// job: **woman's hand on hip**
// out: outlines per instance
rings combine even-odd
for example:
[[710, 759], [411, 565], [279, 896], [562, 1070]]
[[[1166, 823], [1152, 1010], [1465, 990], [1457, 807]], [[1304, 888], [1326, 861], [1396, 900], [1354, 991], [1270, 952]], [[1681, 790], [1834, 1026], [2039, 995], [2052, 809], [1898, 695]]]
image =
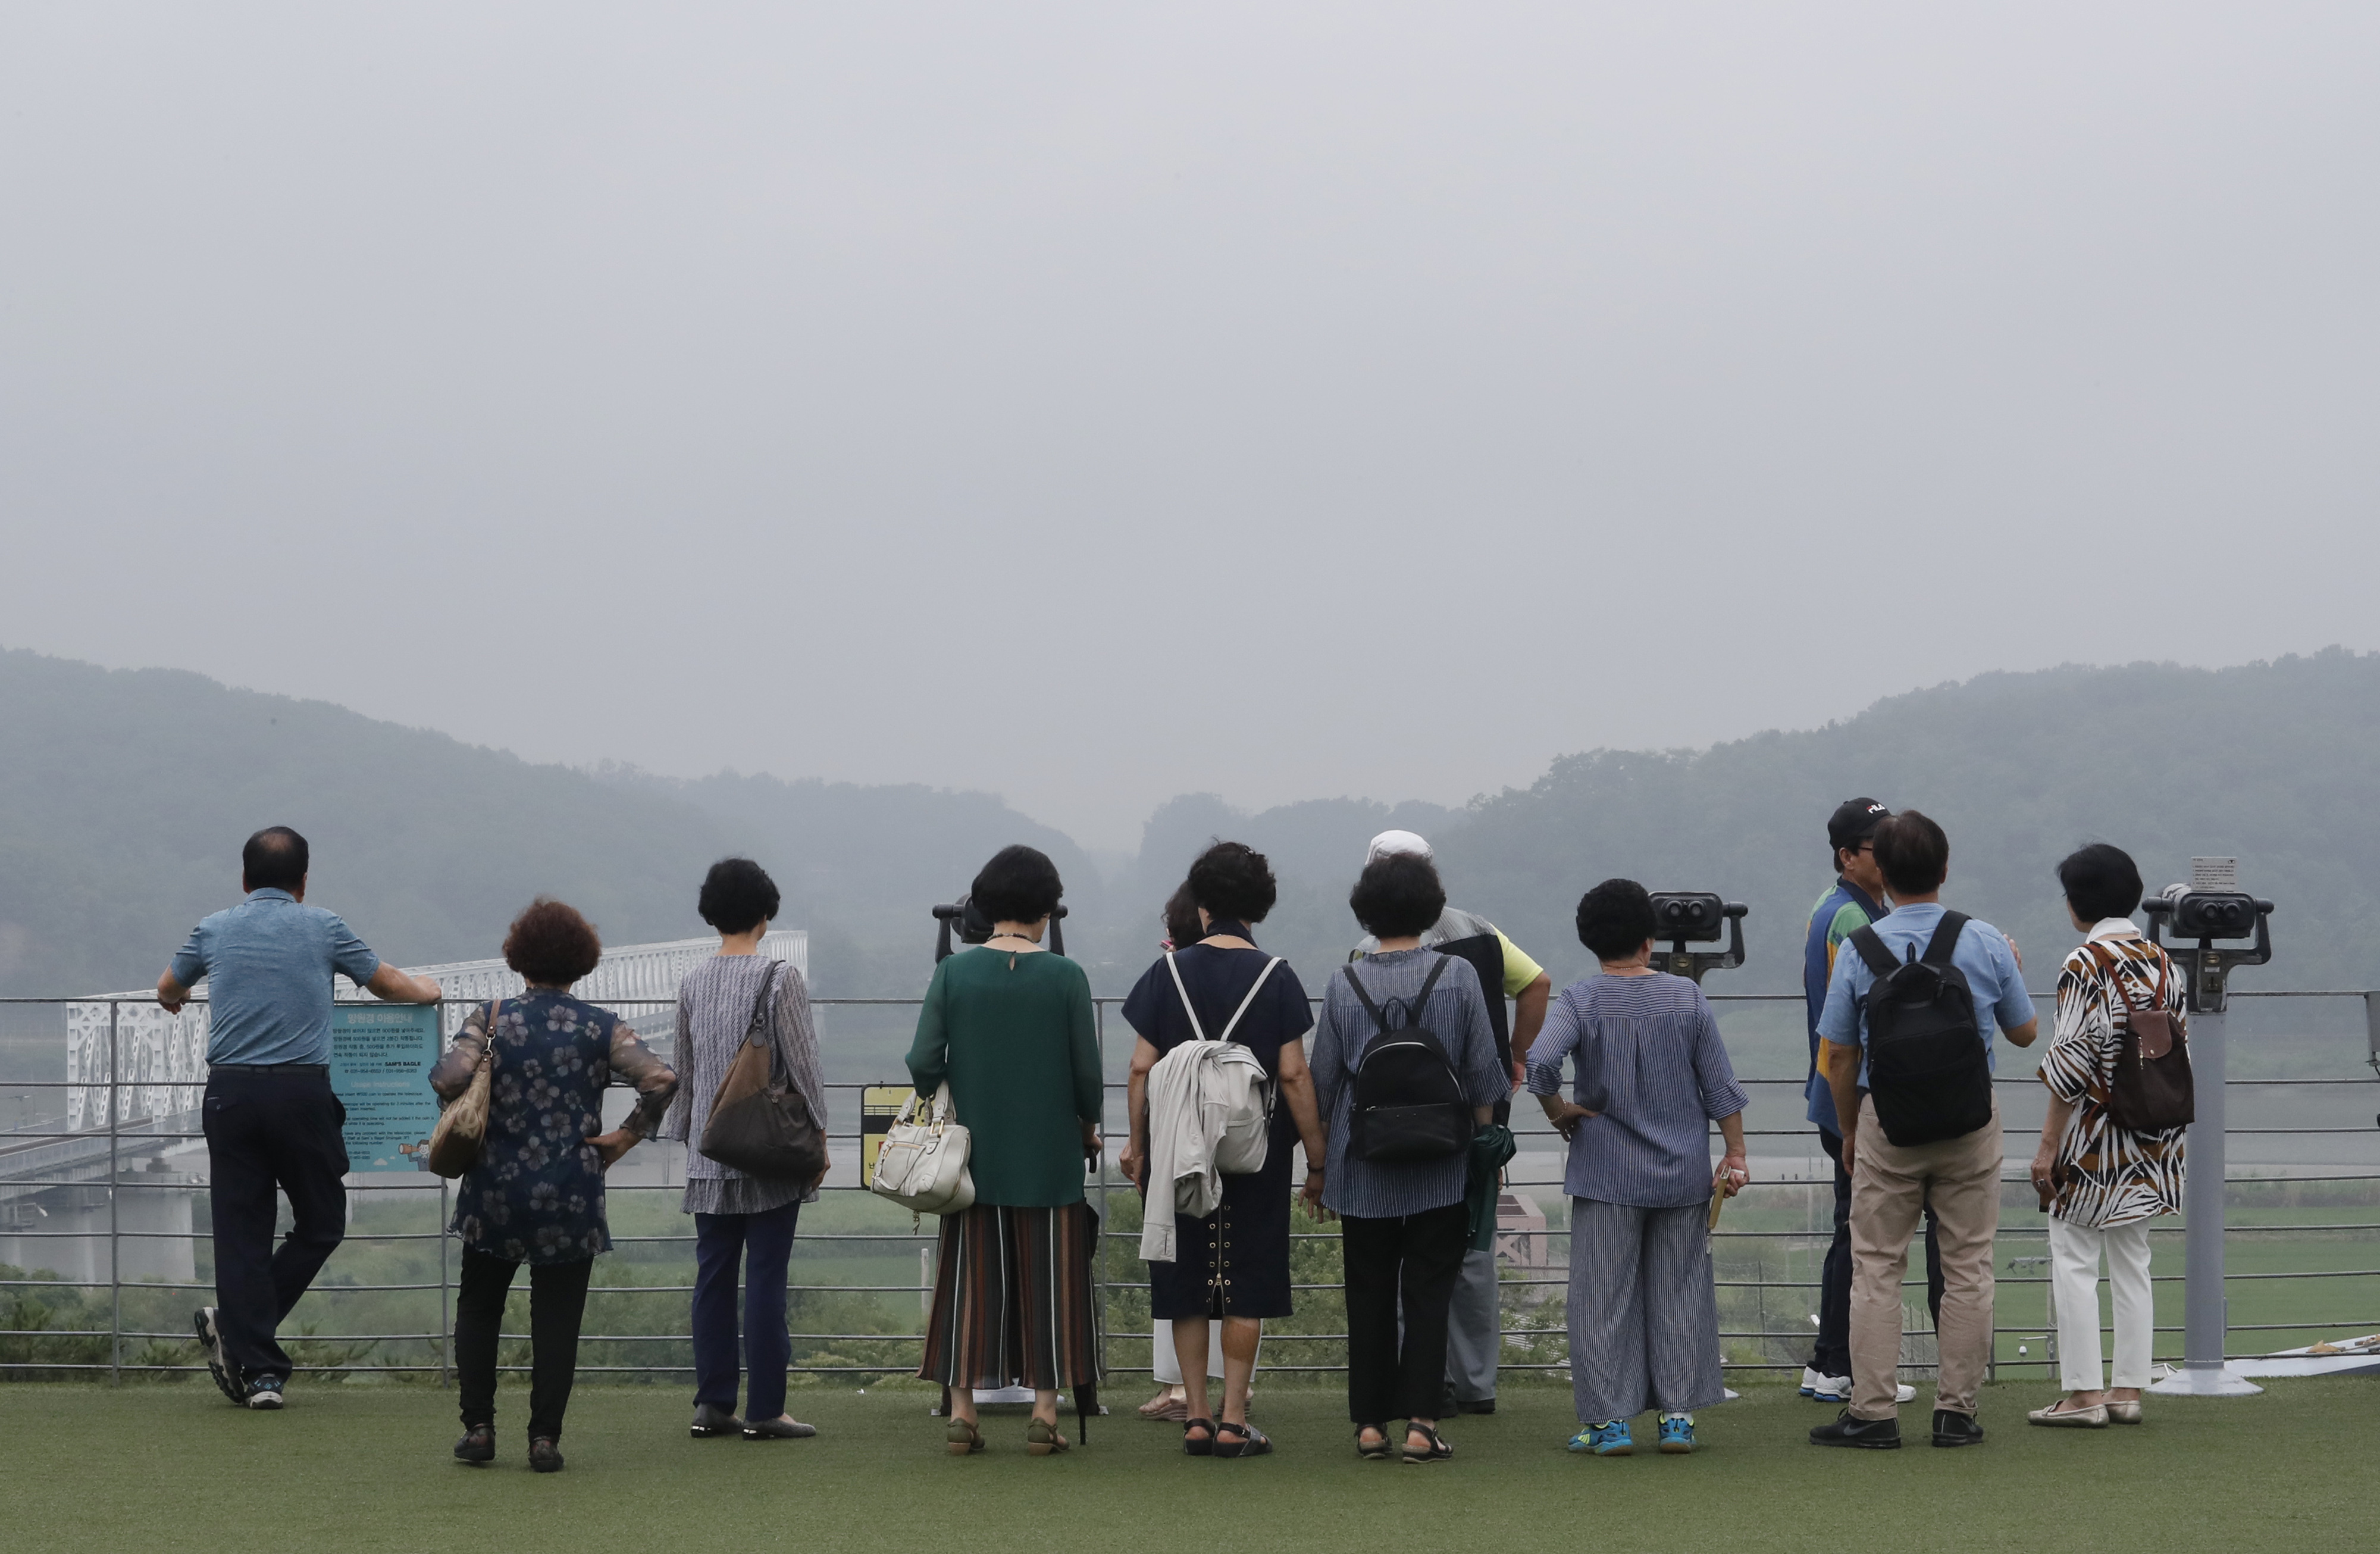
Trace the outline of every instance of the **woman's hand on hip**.
[[622, 1127], [607, 1132], [587, 1136], [586, 1142], [596, 1149], [601, 1165], [607, 1169], [626, 1155], [639, 1140], [639, 1136]]

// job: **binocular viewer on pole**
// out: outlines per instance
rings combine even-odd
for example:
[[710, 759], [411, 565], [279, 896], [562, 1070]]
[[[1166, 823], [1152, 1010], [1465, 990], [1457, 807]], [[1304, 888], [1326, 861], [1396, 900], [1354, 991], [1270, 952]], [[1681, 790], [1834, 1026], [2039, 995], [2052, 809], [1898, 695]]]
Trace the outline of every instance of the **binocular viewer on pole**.
[[[995, 924], [972, 900], [971, 896], [962, 895], [955, 903], [937, 905], [930, 910], [939, 925], [935, 959], [937, 963], [953, 954], [952, 933], [955, 922], [962, 944], [979, 947], [994, 936]], [[1064, 955], [1062, 921], [1067, 914], [1067, 908], [1062, 904], [1053, 909], [1048, 937], [1048, 948], [1055, 954]]]
[[[1716, 893], [1663, 891], [1649, 894], [1657, 926], [1656, 938], [1670, 940], [1671, 948], [1654, 957], [1657, 968], [1698, 983], [1710, 971], [1740, 968], [1745, 959], [1742, 922], [1749, 911], [1744, 903], [1725, 901]], [[1724, 951], [1688, 950], [1688, 944], [1719, 942], [1724, 931], [1730, 944]]]
[[[2234, 889], [2198, 889], [2176, 884], [2162, 895], [2143, 899], [2151, 942], [2160, 945], [2187, 975], [2188, 1007], [2192, 1013], [2220, 1013], [2227, 1008], [2228, 973], [2237, 967], [2265, 964], [2271, 958], [2269, 918], [2274, 903]], [[2216, 939], [2253, 939], [2251, 948], [2216, 948]], [[2161, 933], [2170, 932], [2175, 942], [2168, 946]], [[2193, 865], [2231, 861], [2194, 860]], [[2180, 942], [2196, 939], [2194, 948]]]

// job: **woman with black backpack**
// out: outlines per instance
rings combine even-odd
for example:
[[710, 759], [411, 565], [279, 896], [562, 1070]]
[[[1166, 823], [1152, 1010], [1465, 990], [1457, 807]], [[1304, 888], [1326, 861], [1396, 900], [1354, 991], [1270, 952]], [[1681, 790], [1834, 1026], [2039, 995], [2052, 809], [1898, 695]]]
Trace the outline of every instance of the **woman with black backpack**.
[[[2104, 842], [2084, 847], [2063, 861], [2058, 870], [2070, 919], [2087, 940], [2065, 959], [2057, 985], [2055, 1032], [2039, 1073], [2050, 1095], [2040, 1144], [2029, 1173], [2049, 1214], [2049, 1246], [2063, 1397], [2028, 1415], [2036, 1426], [2093, 1428], [2141, 1422], [2141, 1389], [2149, 1384], [2154, 1319], [2147, 1225], [2154, 1217], [2182, 1212], [2185, 1134], [2192, 1114], [2189, 1060], [2183, 1030], [2184, 978], [2163, 949], [2142, 936], [2131, 918], [2143, 893], [2141, 876], [2130, 855]], [[2097, 1284], [2103, 1253], [2111, 1289], [2115, 1338], [2112, 1390], [2103, 1391]]]
[[1386, 1422], [1406, 1421], [1401, 1456], [1408, 1464], [1444, 1462], [1453, 1451], [1435, 1429], [1444, 1392], [1449, 1308], [1468, 1241], [1467, 1193], [1472, 1135], [1510, 1089], [1476, 973], [1465, 960], [1421, 948], [1420, 937], [1442, 913], [1447, 899], [1431, 860], [1402, 852], [1368, 862], [1349, 897], [1354, 914], [1380, 947], [1330, 979], [1310, 1059], [1329, 1136], [1320, 1206], [1341, 1216], [1347, 1321], [1349, 1403], [1360, 1457], [1385, 1462], [1396, 1453]]

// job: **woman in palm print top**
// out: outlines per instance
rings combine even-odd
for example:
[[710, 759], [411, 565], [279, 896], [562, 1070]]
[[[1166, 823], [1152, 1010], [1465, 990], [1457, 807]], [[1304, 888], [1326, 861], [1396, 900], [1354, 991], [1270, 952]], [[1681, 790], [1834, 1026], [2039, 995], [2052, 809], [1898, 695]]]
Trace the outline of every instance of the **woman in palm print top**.
[[[610, 1248], [602, 1173], [656, 1127], [677, 1086], [676, 1076], [615, 1015], [571, 997], [568, 988], [593, 969], [601, 950], [596, 932], [574, 908], [540, 899], [516, 919], [504, 943], [505, 960], [528, 984], [525, 994], [474, 1009], [430, 1077], [443, 1100], [462, 1095], [484, 1053], [493, 1052], [489, 1118], [481, 1157], [461, 1179], [453, 1227], [465, 1246], [454, 1341], [466, 1435], [455, 1453], [468, 1462], [492, 1458], [497, 1337], [506, 1296], [520, 1264], [531, 1266], [533, 1377], [529, 1427], [533, 1464], [549, 1471], [562, 1461], [555, 1448], [573, 1377], [577, 1337], [593, 1257]], [[638, 1103], [619, 1129], [601, 1131], [602, 1093], [615, 1071], [638, 1091]]]

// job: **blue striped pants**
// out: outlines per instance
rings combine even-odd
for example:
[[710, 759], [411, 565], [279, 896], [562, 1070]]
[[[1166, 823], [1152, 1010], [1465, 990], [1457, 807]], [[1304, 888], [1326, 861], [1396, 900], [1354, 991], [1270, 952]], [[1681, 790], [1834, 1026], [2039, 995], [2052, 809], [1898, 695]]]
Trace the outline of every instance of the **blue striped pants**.
[[1723, 1400], [1717, 1305], [1704, 1204], [1651, 1209], [1574, 1197], [1572, 1202], [1567, 1315], [1576, 1415], [1582, 1424], [1629, 1418], [1650, 1408], [1685, 1413]]

